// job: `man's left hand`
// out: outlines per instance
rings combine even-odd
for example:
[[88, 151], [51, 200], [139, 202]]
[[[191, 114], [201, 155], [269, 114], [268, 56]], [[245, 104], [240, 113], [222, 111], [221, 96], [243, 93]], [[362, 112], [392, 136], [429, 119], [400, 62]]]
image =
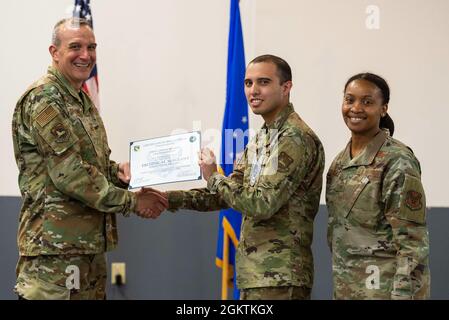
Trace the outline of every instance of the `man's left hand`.
[[129, 184], [131, 176], [130, 173], [130, 169], [129, 162], [122, 162], [124, 163], [119, 163], [119, 166], [118, 177], [123, 183], [128, 184]]
[[217, 169], [216, 158], [214, 154], [211, 150], [207, 148], [203, 148], [199, 154], [199, 159], [198, 164], [200, 165], [203, 176], [203, 178], [207, 181], [211, 176], [214, 172], [217, 172]]

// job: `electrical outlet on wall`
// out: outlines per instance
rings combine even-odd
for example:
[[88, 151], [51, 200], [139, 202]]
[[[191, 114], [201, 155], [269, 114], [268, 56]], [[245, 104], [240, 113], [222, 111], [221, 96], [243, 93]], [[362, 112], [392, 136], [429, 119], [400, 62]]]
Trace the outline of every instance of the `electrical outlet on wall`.
[[122, 285], [126, 283], [126, 267], [125, 263], [112, 263], [111, 268], [111, 283], [117, 285]]

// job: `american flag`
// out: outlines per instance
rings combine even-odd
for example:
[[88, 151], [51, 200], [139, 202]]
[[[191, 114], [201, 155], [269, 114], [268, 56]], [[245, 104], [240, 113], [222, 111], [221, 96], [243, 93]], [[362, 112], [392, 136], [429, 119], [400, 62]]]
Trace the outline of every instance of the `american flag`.
[[[98, 82], [97, 65], [95, 65], [89, 77], [83, 85], [83, 90], [87, 92], [90, 96], [98, 110], [100, 106], [99, 101], [99, 89]], [[89, 23], [93, 30], [93, 21], [90, 6], [90, 0], [75, 0], [74, 8], [73, 13], [73, 17], [82, 18], [86, 19]]]

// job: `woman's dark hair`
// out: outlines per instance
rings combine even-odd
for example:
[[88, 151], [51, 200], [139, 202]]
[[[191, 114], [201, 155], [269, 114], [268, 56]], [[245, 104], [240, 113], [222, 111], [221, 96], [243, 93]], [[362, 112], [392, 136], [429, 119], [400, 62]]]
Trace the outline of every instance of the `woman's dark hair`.
[[[366, 72], [364, 73], [360, 73], [355, 75], [348, 79], [345, 85], [344, 90], [345, 92], [348, 85], [353, 81], [361, 79], [368, 81], [372, 83], [377, 86], [380, 90], [382, 95], [382, 103], [385, 105], [389, 103], [390, 97], [390, 90], [388, 85], [386, 81], [381, 77], [375, 74]], [[394, 130], [394, 123], [391, 117], [387, 114], [383, 117], [381, 117], [379, 127], [384, 128], [389, 130], [391, 136], [393, 136]]]

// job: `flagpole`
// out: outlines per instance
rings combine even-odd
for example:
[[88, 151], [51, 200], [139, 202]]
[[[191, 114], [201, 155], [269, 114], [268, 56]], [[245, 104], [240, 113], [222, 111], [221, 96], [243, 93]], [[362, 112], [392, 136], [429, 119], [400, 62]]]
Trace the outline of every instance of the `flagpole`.
[[223, 255], [222, 276], [222, 300], [227, 300], [228, 294], [228, 283], [229, 279], [228, 275], [229, 267], [229, 238], [227, 232], [225, 228], [223, 228]]

